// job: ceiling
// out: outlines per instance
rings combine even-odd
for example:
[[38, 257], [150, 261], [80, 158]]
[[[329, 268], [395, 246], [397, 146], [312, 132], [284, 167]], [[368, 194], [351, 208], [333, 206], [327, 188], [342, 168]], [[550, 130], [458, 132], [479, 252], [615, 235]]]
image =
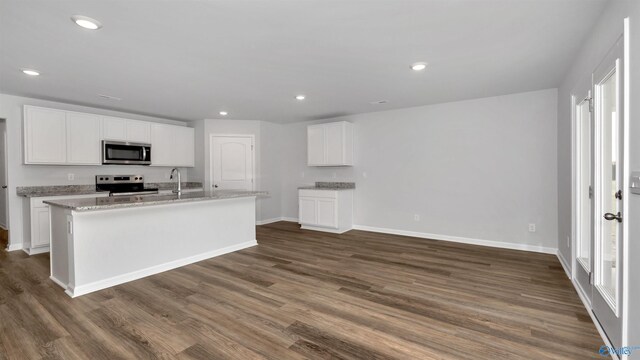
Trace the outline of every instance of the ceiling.
[[[607, 0], [250, 0], [152, 0], [0, 0], [0, 92], [183, 120], [220, 118], [219, 111], [229, 111], [228, 118], [262, 120], [282, 123], [401, 108], [557, 87], [603, 8]], [[69, 19], [76, 13], [98, 19], [105, 26], [97, 32], [80, 28]], [[430, 64], [424, 72], [411, 71], [410, 64], [424, 60]], [[42, 76], [28, 77], [21, 73], [21, 68], [35, 68]], [[123, 100], [107, 100], [97, 94], [114, 96]], [[293, 97], [305, 93], [307, 100], [299, 101]], [[370, 104], [385, 99], [385, 104]]]

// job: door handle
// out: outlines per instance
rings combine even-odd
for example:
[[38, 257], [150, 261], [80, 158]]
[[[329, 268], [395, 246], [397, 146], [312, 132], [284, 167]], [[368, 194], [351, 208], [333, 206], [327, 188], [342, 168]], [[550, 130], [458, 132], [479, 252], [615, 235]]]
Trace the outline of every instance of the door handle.
[[605, 213], [603, 217], [607, 220], [609, 221], [616, 220], [619, 222], [623, 222], [622, 221], [621, 213], [619, 212], [615, 215], [611, 213]]
[[214, 185], [214, 188], [218, 188], [218, 185]]
[[7, 187], [7, 185], [3, 185], [2, 188], [2, 189], [6, 189]]

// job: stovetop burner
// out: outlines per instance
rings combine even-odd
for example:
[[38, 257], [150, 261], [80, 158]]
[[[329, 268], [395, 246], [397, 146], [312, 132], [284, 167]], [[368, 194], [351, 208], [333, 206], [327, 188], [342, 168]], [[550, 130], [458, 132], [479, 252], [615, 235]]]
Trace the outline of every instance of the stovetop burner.
[[158, 188], [144, 188], [144, 179], [143, 175], [96, 175], [96, 191], [109, 191], [111, 196], [145, 195], [148, 194], [158, 194]]

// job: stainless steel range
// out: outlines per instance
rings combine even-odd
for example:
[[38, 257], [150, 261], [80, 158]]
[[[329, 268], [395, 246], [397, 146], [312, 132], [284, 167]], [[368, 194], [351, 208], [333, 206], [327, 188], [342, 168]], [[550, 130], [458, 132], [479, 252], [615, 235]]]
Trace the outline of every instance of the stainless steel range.
[[144, 188], [144, 179], [143, 175], [96, 175], [96, 191], [109, 191], [109, 196], [122, 196], [143, 195], [158, 194], [158, 188]]

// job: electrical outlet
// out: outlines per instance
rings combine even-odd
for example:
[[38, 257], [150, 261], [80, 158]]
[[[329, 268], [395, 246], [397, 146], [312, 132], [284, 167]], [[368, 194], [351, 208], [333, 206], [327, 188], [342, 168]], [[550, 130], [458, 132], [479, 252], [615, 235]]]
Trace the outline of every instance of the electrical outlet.
[[76, 176], [72, 173], [68, 173], [67, 176], [68, 180], [70, 181], [74, 181], [75, 177]]
[[420, 215], [418, 214], [414, 214], [414, 221], [419, 222], [420, 220]]
[[536, 224], [532, 223], [531, 222], [528, 226], [528, 231], [533, 233], [536, 232]]

